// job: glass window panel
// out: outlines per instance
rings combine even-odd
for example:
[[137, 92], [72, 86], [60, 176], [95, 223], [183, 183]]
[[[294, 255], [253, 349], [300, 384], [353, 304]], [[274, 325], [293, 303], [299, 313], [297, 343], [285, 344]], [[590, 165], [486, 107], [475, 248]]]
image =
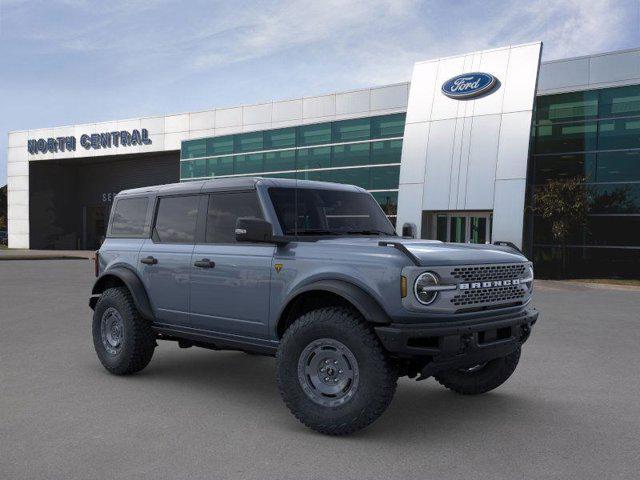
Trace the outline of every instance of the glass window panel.
[[295, 128], [284, 128], [282, 129], [268, 130], [264, 131], [264, 149], [275, 149], [291, 147], [296, 147], [296, 132]]
[[598, 148], [602, 150], [609, 149], [637, 148], [640, 144], [640, 119], [632, 120], [609, 120], [601, 121], [599, 125]]
[[584, 177], [593, 182], [596, 177], [596, 153], [588, 154], [575, 154], [540, 156], [533, 156], [533, 165], [534, 175], [533, 182], [536, 184], [544, 184], [549, 180], [565, 178]]
[[193, 243], [195, 238], [196, 225], [200, 195], [191, 195], [189, 196], [181, 196], [161, 198], [159, 202], [155, 225], [153, 232], [154, 241], [162, 243]]
[[[590, 195], [590, 213], [595, 214], [640, 214], [640, 184], [630, 183], [625, 184], [615, 183], [607, 184], [592, 184], [587, 187]], [[637, 235], [631, 235], [635, 240], [636, 244], [640, 243], [637, 239]]]
[[447, 230], [448, 216], [440, 214], [441, 215], [437, 215], [436, 222], [436, 239], [445, 242], [447, 241]]
[[399, 185], [399, 180], [400, 166], [392, 166], [390, 167], [381, 167], [371, 168], [371, 173], [370, 177], [371, 179], [369, 188], [373, 190], [384, 189], [397, 189]]
[[112, 221], [110, 235], [114, 237], [139, 238], [146, 236], [145, 227], [144, 229], [147, 212], [148, 200], [146, 196], [141, 198], [129, 198], [119, 199], [116, 203], [114, 212], [112, 217]]
[[297, 169], [304, 169], [325, 168], [331, 166], [331, 147], [316, 147], [314, 148], [299, 149], [297, 152]]
[[234, 172], [235, 174], [254, 173], [260, 173], [264, 171], [263, 164], [263, 154], [259, 153], [260, 154], [255, 154], [237, 155], [233, 158], [235, 159]]
[[401, 159], [402, 144], [402, 140], [389, 140], [387, 141], [371, 143], [371, 164], [377, 164], [400, 163]]
[[330, 177], [330, 181], [337, 183], [355, 185], [363, 188], [368, 189], [369, 185], [369, 168], [356, 168], [354, 169], [342, 169], [329, 171]]
[[213, 155], [217, 155], [228, 154], [233, 153], [233, 136], [229, 135], [229, 136], [214, 137], [206, 140], [206, 154], [210, 156]]
[[203, 157], [207, 155], [206, 150], [206, 139], [196, 139], [198, 140], [183, 141], [181, 148], [181, 158], [186, 158]]
[[482, 244], [486, 243], [487, 239], [487, 217], [470, 217], [470, 237], [469, 241], [472, 243], [477, 243]]
[[640, 216], [593, 216], [588, 218], [586, 229], [586, 239], [585, 243], [590, 245], [625, 246], [638, 246], [637, 236], [628, 234], [631, 232], [640, 232]]
[[596, 117], [598, 113], [598, 101], [597, 92], [593, 91], [585, 91], [537, 97], [536, 106], [536, 118], [538, 123], [548, 123], [569, 121]]
[[402, 113], [390, 115], [371, 117], [371, 139], [395, 137], [402, 137], [404, 132], [405, 120], [406, 114]]
[[239, 192], [235, 193], [214, 194], [209, 197], [205, 236], [205, 243], [236, 243], [235, 231], [236, 223], [238, 217], [244, 217], [263, 218], [262, 212], [258, 201], [256, 192]]
[[595, 150], [597, 143], [597, 122], [582, 122], [573, 124], [549, 125], [539, 126], [535, 128], [535, 153], [575, 152], [589, 150]]
[[640, 181], [640, 151], [617, 152], [606, 152], [598, 153], [597, 160], [597, 172], [595, 177], [597, 182], [618, 181]]
[[268, 172], [278, 171], [295, 170], [295, 161], [296, 157], [295, 150], [289, 150], [287, 151], [269, 152], [264, 154], [264, 171]]
[[180, 179], [187, 179], [192, 178], [193, 174], [193, 170], [192, 163], [191, 161], [181, 161], [180, 164]]
[[331, 141], [331, 123], [324, 123], [320, 124], [315, 124], [297, 127], [297, 142], [298, 146], [318, 145], [332, 142]]
[[233, 156], [227, 156], [225, 157], [221, 157], [213, 158], [209, 159], [208, 164], [208, 172], [207, 176], [215, 177], [225, 175], [229, 175], [233, 174], [234, 158]]
[[333, 122], [332, 126], [333, 130], [333, 142], [344, 142], [351, 141], [366, 140], [370, 138], [370, 129], [371, 123], [369, 118], [356, 119]]
[[386, 215], [397, 215], [397, 206], [398, 192], [374, 192], [372, 194], [376, 200], [380, 205]]
[[346, 166], [363, 165], [369, 164], [370, 148], [368, 143], [363, 144], [341, 145], [332, 147], [332, 167]]
[[258, 132], [253, 132], [235, 135], [234, 138], [234, 153], [259, 151], [263, 149], [263, 132], [262, 131]]
[[450, 223], [450, 234], [449, 241], [451, 242], [464, 243], [466, 240], [466, 217], [451, 216]]
[[261, 177], [266, 178], [279, 178], [290, 179], [294, 179], [296, 178], [296, 174], [295, 172], [292, 172], [288, 173], [283, 173], [267, 174], [261, 175]]
[[332, 181], [331, 176], [331, 171], [297, 171], [297, 178], [300, 180], [325, 181]]
[[623, 87], [603, 89], [599, 90], [600, 100], [599, 117], [618, 117], [636, 115], [640, 115], [640, 85], [632, 85]]

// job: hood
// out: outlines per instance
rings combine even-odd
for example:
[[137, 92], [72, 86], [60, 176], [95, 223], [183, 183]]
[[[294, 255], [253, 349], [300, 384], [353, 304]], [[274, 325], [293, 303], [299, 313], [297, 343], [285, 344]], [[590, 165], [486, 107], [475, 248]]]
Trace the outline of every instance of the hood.
[[478, 244], [444, 243], [436, 241], [413, 240], [409, 239], [401, 239], [401, 243], [404, 244], [409, 251], [418, 258], [423, 266], [454, 265], [485, 264], [510, 263], [516, 263], [527, 261], [526, 257], [510, 248], [488, 244]]
[[527, 261], [526, 257], [508, 247], [486, 244], [445, 243], [435, 240], [420, 240], [397, 237], [336, 237], [319, 240], [323, 243], [327, 242], [345, 245], [360, 245], [368, 247], [374, 247], [381, 241], [401, 243], [415, 256], [419, 259], [422, 266], [439, 266], [481, 264], [516, 263]]

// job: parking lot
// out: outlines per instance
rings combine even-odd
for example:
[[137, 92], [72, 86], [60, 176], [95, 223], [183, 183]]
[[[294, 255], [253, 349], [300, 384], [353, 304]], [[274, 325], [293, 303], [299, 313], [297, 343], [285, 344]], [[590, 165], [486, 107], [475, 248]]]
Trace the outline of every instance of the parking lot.
[[319, 435], [300, 425], [281, 402], [275, 383], [274, 359], [233, 352], [217, 352], [194, 348], [182, 351], [175, 343], [161, 343], [148, 369], [132, 377], [113, 377], [104, 370], [94, 355], [90, 331], [91, 312], [86, 303], [93, 280], [89, 260], [0, 261], [0, 479], [220, 478], [281, 479], [376, 479], [518, 479], [568, 478], [589, 479], [637, 479], [640, 466], [640, 290], [620, 287], [607, 288], [556, 282], [537, 282], [534, 303], [543, 313], [531, 339], [525, 347], [517, 372], [503, 387], [481, 397], [458, 396], [430, 381], [401, 380], [392, 406], [375, 425], [349, 438], [335, 438]]

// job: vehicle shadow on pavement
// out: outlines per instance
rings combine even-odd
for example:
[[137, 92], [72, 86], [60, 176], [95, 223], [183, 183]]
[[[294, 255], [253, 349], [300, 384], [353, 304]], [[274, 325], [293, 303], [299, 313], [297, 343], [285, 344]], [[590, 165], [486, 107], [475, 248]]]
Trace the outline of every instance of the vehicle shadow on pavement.
[[[370, 427], [349, 437], [386, 443], [417, 437], [432, 437], [434, 442], [448, 437], [457, 438], [461, 431], [473, 434], [476, 430], [476, 441], [480, 441], [487, 431], [509, 430], [527, 428], [534, 424], [549, 423], [550, 410], [555, 415], [571, 415], [569, 404], [549, 405], [549, 400], [530, 396], [530, 392], [518, 392], [518, 385], [506, 384], [492, 392], [477, 396], [462, 396], [447, 390], [431, 379], [420, 382], [404, 378], [399, 380], [396, 394], [388, 410]], [[162, 354], [153, 359], [148, 368], [130, 379], [154, 384], [170, 391], [177, 389], [197, 404], [209, 406], [217, 402], [219, 408], [225, 408], [225, 404], [248, 411], [246, 415], [253, 417], [260, 416], [263, 422], [273, 422], [273, 429], [317, 435], [297, 422], [284, 406], [277, 389], [274, 358], [250, 355], [239, 352], [218, 352], [194, 349], [187, 351], [164, 347]]]

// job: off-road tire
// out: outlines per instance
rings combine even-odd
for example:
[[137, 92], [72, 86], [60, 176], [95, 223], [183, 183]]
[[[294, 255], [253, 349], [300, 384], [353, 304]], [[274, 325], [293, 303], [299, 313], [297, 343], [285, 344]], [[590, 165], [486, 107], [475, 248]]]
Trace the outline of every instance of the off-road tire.
[[435, 375], [435, 379], [443, 386], [457, 393], [465, 395], [473, 395], [485, 393], [494, 389], [503, 384], [514, 372], [518, 364], [521, 352], [519, 348], [507, 356], [488, 361], [486, 365], [476, 371], [470, 371], [456, 370], [440, 373]]
[[[96, 305], [93, 316], [92, 329], [94, 348], [102, 364], [110, 373], [118, 375], [126, 375], [135, 373], [145, 368], [151, 360], [156, 343], [154, 334], [149, 321], [142, 318], [136, 308], [130, 293], [127, 288], [121, 287], [105, 289]], [[115, 309], [122, 319], [121, 344], [115, 354], [109, 352], [103, 342], [101, 329], [104, 315], [107, 309]]]
[[[336, 435], [346, 435], [357, 431], [371, 424], [386, 410], [394, 395], [398, 377], [396, 369], [389, 360], [378, 339], [372, 329], [357, 312], [341, 307], [329, 307], [315, 310], [301, 316], [288, 328], [283, 337], [277, 355], [277, 382], [282, 398], [289, 409], [299, 421], [308, 427], [323, 434]], [[299, 362], [306, 348], [322, 339], [339, 342], [351, 352], [357, 363], [358, 381], [351, 396], [343, 404], [335, 406], [324, 406], [314, 402], [304, 390], [298, 374]]]

